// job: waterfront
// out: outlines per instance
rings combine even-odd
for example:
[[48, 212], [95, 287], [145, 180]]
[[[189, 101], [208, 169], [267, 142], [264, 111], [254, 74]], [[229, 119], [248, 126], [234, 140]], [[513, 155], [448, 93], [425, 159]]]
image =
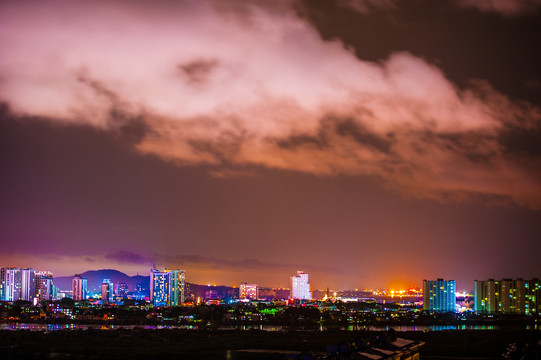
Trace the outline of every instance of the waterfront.
[[[117, 325], [83, 324], [48, 324], [26, 323], [1, 323], [0, 330], [16, 331], [20, 330], [27, 331], [54, 331], [71, 330], [75, 331], [80, 330], [153, 330], [162, 330], [166, 329], [177, 330], [198, 330], [197, 326], [189, 325]], [[348, 326], [343, 330], [352, 332], [357, 331], [387, 331], [391, 329], [398, 332], [422, 332], [445, 331], [474, 331], [497, 330], [507, 330], [511, 329], [520, 330], [539, 330], [538, 324], [533, 325], [513, 326], [487, 325], [397, 325], [375, 326], [360, 326], [352, 325]], [[218, 330], [223, 331], [228, 331], [241, 330], [245, 331], [256, 330], [268, 332], [275, 332], [288, 331], [288, 327], [269, 325], [237, 325], [239, 326], [219, 327]], [[329, 331], [330, 329], [322, 326], [318, 329], [311, 331], [322, 332]]]

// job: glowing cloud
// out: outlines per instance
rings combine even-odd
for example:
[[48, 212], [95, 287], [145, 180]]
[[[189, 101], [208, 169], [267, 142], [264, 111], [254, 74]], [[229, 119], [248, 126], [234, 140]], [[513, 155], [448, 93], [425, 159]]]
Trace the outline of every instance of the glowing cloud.
[[254, 165], [325, 175], [354, 175], [369, 176], [406, 195], [444, 200], [482, 197], [493, 201], [514, 203], [541, 209], [541, 162], [539, 157], [510, 151], [500, 141], [501, 136], [512, 129], [539, 129], [540, 110], [532, 105], [514, 102], [482, 81], [473, 82], [469, 88], [459, 89], [437, 67], [409, 53], [396, 53], [380, 64], [361, 60], [337, 41], [324, 41], [310, 24], [297, 16], [287, 2], [265, 8], [257, 2], [166, 1], [160, 3], [140, 1], [99, 1], [76, 3], [68, 1], [2, 3], [0, 11], [0, 46], [7, 55], [0, 58], [0, 101], [6, 102], [13, 113], [22, 116], [39, 116], [66, 123], [81, 123], [106, 129], [121, 128], [137, 118], [148, 129], [136, 149], [181, 164], [214, 164], [216, 174], [234, 174], [236, 166]]

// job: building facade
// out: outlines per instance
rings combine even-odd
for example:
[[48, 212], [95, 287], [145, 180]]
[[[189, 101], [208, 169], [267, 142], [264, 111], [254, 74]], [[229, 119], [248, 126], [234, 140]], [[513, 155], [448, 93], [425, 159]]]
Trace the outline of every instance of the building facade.
[[436, 280], [423, 280], [423, 310], [430, 312], [456, 312], [456, 280], [450, 280], [438, 279]]
[[87, 297], [87, 279], [78, 274], [76, 274], [73, 278], [72, 283], [73, 299], [78, 301], [81, 300], [85, 300]]
[[44, 271], [40, 271], [35, 273], [35, 289], [36, 297], [41, 301], [47, 301], [55, 299], [55, 290], [53, 282], [53, 273]]
[[241, 283], [239, 287], [239, 298], [242, 300], [257, 300], [259, 297], [259, 286], [256, 284], [251, 284]]
[[185, 299], [185, 270], [168, 270], [160, 271], [156, 269], [150, 269], [150, 299], [154, 306], [179, 306], [183, 304]]
[[309, 275], [304, 273], [303, 271], [297, 271], [297, 275], [290, 278], [291, 287], [290, 288], [290, 298], [294, 299], [307, 300], [311, 300], [312, 296], [311, 289], [309, 281]]
[[21, 273], [21, 269], [17, 268], [2, 268], [3, 288], [3, 296], [2, 300], [9, 301], [15, 301], [20, 300], [21, 296], [21, 290], [22, 282]]
[[127, 298], [129, 287], [127, 283], [120, 282], [116, 284], [115, 285], [115, 295], [123, 299]]
[[102, 304], [109, 304], [113, 302], [113, 295], [114, 289], [112, 281], [109, 279], [103, 279], [102, 284]]
[[484, 281], [474, 280], [474, 311], [480, 314], [494, 314], [498, 313], [507, 314], [541, 314], [541, 283], [539, 279], [526, 280], [520, 279], [507, 279], [497, 280], [491, 279]]

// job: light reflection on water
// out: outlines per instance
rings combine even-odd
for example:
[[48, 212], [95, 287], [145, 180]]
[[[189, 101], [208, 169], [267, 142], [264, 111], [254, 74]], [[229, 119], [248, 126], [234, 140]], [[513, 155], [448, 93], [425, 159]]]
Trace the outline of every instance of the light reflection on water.
[[[22, 323], [0, 323], [0, 330], [15, 330], [42, 331], [75, 330], [107, 330], [124, 329], [128, 330], [133, 329], [160, 330], [158, 329], [181, 329], [188, 330], [197, 329], [197, 327], [190, 325], [103, 325], [90, 324], [88, 325], [78, 324], [44, 324]], [[393, 329], [398, 332], [415, 331], [420, 331], [424, 332], [428, 331], [461, 330], [497, 330], [506, 328], [496, 325], [392, 325], [384, 326], [350, 325], [344, 330], [353, 331], [361, 330], [374, 331], [379, 331]], [[222, 327], [218, 330], [252, 330], [275, 331], [282, 331], [286, 329], [282, 327], [274, 325], [238, 325], [240, 326]], [[516, 328], [516, 329], [533, 330], [537, 330], [541, 328], [536, 324]], [[328, 330], [324, 327], [320, 327], [318, 331], [323, 331]]]

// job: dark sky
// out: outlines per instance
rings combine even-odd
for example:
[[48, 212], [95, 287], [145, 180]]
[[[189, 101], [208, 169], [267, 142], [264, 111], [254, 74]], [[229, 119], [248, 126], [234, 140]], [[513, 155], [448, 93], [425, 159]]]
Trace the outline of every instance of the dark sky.
[[421, 284], [422, 279], [441, 277], [458, 280], [458, 288], [471, 289], [474, 278], [541, 277], [541, 47], [537, 34], [541, 33], [541, 14], [538, 2], [513, 0], [385, 1], [362, 0], [306, 1], [165, 1], [97, 1], [81, 3], [62, 1], [0, 2], [0, 17], [0, 71], [0, 265], [38, 268], [65, 275], [101, 268], [115, 268], [131, 274], [147, 272], [153, 262], [162, 267], [186, 269], [188, 282], [234, 284], [243, 281], [285, 287], [297, 269], [310, 273], [313, 288], [399, 288]]

